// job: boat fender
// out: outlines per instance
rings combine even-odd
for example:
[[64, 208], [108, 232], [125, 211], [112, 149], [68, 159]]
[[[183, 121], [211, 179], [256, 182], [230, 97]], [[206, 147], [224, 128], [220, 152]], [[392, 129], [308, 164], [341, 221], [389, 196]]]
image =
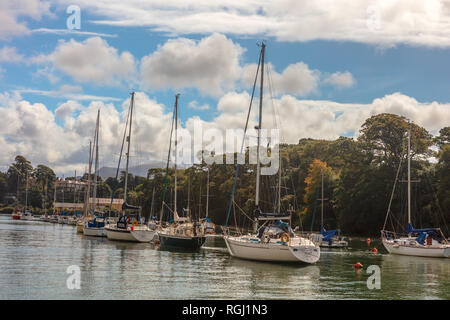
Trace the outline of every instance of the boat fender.
[[374, 246], [374, 249], [373, 247], [371, 251], [374, 253], [378, 253], [378, 251]]
[[360, 269], [364, 267], [363, 266], [360, 262], [356, 262], [358, 263], [354, 264], [354, 268], [356, 269]]
[[290, 239], [288, 234], [287, 233], [283, 233], [285, 234], [282, 234], [280, 240], [285, 243], [289, 242]]

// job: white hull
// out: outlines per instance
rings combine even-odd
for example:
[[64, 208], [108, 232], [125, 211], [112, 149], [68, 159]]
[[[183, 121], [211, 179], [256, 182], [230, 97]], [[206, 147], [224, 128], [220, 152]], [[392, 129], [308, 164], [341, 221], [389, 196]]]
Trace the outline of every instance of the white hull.
[[144, 229], [146, 230], [134, 230], [130, 231], [132, 235], [137, 241], [142, 242], [152, 242], [155, 236], [156, 232], [155, 230]]
[[107, 238], [110, 240], [122, 241], [137, 242], [151, 242], [155, 235], [155, 231], [151, 230], [146, 227], [133, 227], [132, 231], [130, 227], [126, 229], [119, 229], [113, 226], [105, 227]]
[[22, 215], [21, 220], [32, 220], [35, 218], [31, 215]]
[[302, 239], [308, 244], [301, 244], [296, 241], [292, 244], [286, 245], [274, 243], [264, 243], [253, 241], [242, 240], [243, 237], [238, 237], [224, 236], [225, 241], [229, 252], [232, 256], [244, 259], [261, 261], [284, 262], [293, 262], [314, 263], [318, 261], [320, 257], [320, 248], [308, 240]]
[[450, 246], [446, 245], [431, 245], [433, 246], [420, 245], [418, 244], [413, 246], [411, 245], [401, 243], [394, 243], [394, 241], [387, 240], [383, 239], [383, 244], [388, 252], [392, 254], [404, 255], [411, 256], [430, 257], [441, 258], [450, 258]]
[[96, 228], [83, 226], [83, 234], [87, 236], [105, 237], [107, 237], [106, 231], [105, 228]]

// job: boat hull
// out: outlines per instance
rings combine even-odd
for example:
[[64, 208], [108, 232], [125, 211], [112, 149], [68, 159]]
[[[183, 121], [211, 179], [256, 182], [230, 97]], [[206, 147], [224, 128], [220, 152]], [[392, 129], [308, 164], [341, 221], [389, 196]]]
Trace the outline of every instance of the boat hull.
[[11, 216], [13, 220], [21, 220], [22, 216], [21, 214], [14, 214]]
[[156, 233], [154, 230], [130, 230], [130, 232], [133, 238], [137, 240], [139, 242], [149, 242], [153, 241], [154, 237]]
[[149, 242], [153, 240], [155, 233], [156, 232], [152, 230], [135, 228], [132, 231], [131, 228], [124, 229], [113, 227], [105, 227], [106, 235], [109, 240], [121, 241], [136, 242]]
[[313, 245], [281, 245], [277, 244], [256, 242], [252, 243], [245, 241], [240, 241], [238, 237], [223, 236], [229, 252], [234, 257], [250, 260], [274, 262], [289, 262], [314, 263], [318, 261], [320, 257], [320, 248]]
[[190, 249], [195, 250], [200, 248], [204, 243], [207, 237], [203, 236], [196, 236], [190, 237], [184, 236], [172, 235], [160, 233], [158, 235], [161, 246], [175, 248]]
[[400, 244], [393, 243], [392, 241], [383, 240], [383, 244], [386, 249], [389, 253], [394, 254], [412, 256], [426, 257], [443, 258], [450, 258], [450, 247], [420, 246], [411, 246]]
[[84, 226], [83, 229], [83, 234], [86, 236], [105, 237], [107, 236], [105, 228], [101, 228], [89, 227]]

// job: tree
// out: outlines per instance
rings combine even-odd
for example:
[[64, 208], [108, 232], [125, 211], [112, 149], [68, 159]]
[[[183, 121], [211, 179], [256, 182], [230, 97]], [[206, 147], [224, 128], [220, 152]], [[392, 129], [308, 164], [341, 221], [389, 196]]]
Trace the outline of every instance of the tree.
[[427, 157], [432, 155], [430, 148], [433, 143], [432, 136], [423, 128], [413, 123], [408, 123], [405, 117], [387, 113], [383, 113], [371, 117], [365, 121], [360, 131], [362, 135], [357, 139], [361, 144], [362, 148], [372, 155], [375, 162], [380, 163], [389, 163], [398, 162], [399, 158], [405, 155], [405, 135], [410, 127], [411, 132], [411, 156], [420, 155]]

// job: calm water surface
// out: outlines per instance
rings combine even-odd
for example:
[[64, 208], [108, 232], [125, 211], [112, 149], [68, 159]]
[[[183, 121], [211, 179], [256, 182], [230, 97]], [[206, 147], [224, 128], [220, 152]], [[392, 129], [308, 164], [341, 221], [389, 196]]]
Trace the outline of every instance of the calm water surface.
[[[372, 242], [381, 252], [377, 254], [368, 253], [366, 243], [360, 239], [351, 241], [349, 250], [322, 250], [320, 261], [314, 265], [287, 265], [246, 261], [230, 257], [226, 250], [223, 240], [219, 238], [209, 238], [203, 249], [195, 253], [162, 251], [149, 244], [136, 244], [110, 241], [103, 238], [92, 238], [77, 234], [74, 226], [52, 224], [36, 221], [14, 221], [8, 216], [0, 216], [0, 299], [450, 299], [450, 259], [435, 259], [386, 255], [380, 242]], [[351, 266], [360, 261], [364, 266], [377, 265], [381, 268], [381, 289], [368, 290], [366, 281], [370, 275], [365, 271], [357, 272]], [[69, 265], [78, 265], [81, 270], [81, 289], [73, 290], [67, 289], [66, 282], [69, 276], [66, 272]]]

